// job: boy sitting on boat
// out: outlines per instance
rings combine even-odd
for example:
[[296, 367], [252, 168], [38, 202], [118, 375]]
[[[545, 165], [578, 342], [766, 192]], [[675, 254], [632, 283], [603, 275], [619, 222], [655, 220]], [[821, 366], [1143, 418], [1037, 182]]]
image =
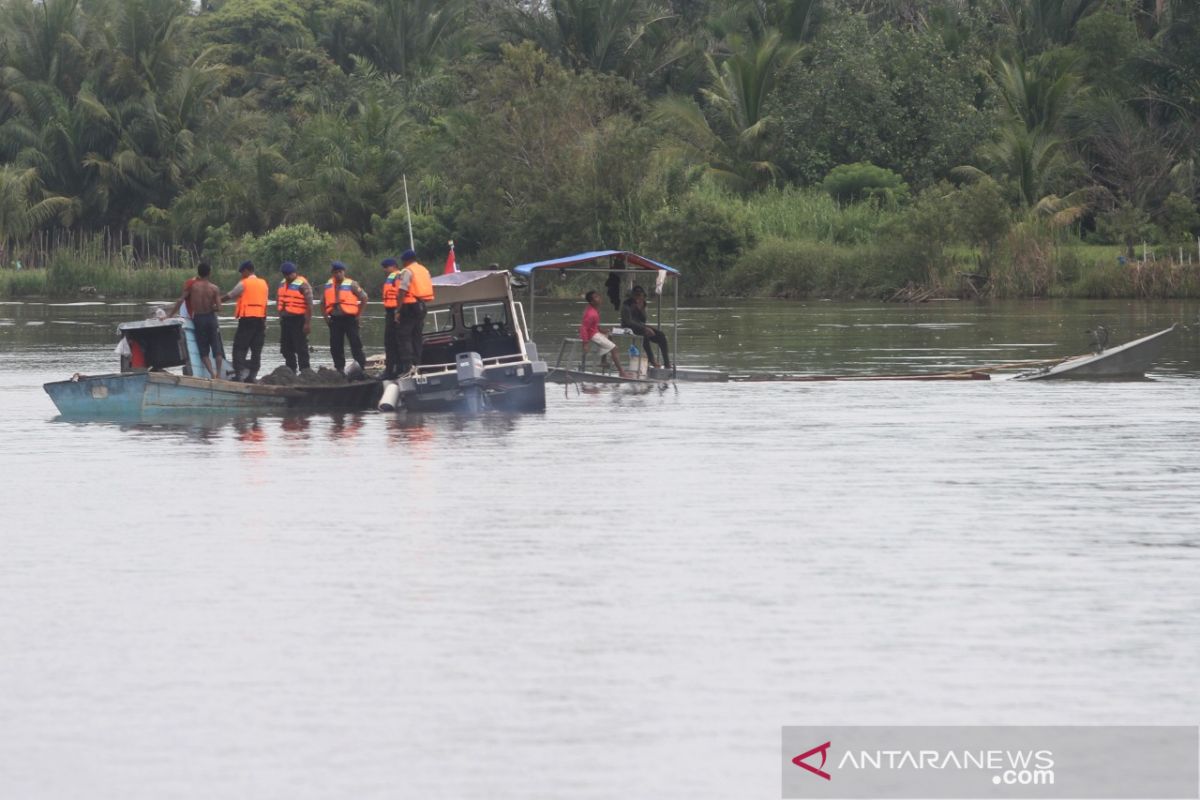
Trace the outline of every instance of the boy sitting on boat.
[[601, 359], [600, 364], [604, 365], [606, 359], [610, 357], [621, 378], [627, 378], [632, 377], [621, 366], [616, 351], [615, 344], [607, 337], [611, 332], [611, 328], [607, 333], [601, 331], [599, 309], [601, 302], [601, 295], [595, 290], [589, 290], [585, 295], [585, 299], [588, 305], [584, 312], [580, 328], [580, 337], [583, 343], [583, 351], [586, 356], [589, 346], [594, 346]]

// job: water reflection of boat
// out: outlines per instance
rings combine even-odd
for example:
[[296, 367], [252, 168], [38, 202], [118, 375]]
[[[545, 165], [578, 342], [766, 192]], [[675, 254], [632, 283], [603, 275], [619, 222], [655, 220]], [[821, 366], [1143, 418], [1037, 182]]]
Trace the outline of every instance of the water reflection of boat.
[[[529, 279], [530, 319], [535, 317], [536, 282], [538, 274], [599, 273], [608, 275], [614, 281], [618, 296], [630, 290], [638, 275], [653, 281], [654, 313], [650, 324], [668, 331], [673, 358], [678, 359], [679, 270], [665, 264], [628, 251], [601, 250], [516, 266], [514, 273]], [[676, 381], [722, 382], [729, 379], [728, 373], [710, 369], [675, 366], [672, 370], [650, 366], [646, 354], [630, 358], [629, 369], [632, 377], [621, 377], [613, 370], [600, 365], [589, 366], [579, 336], [568, 336], [561, 341], [556, 361], [547, 378], [552, 383], [658, 383]], [[667, 322], [662, 305], [668, 280], [672, 286], [671, 319]], [[633, 336], [636, 343], [642, 338], [628, 330], [616, 329], [618, 336]]]
[[[331, 385], [281, 386], [238, 383], [210, 378], [199, 357], [190, 321], [174, 318], [121, 324], [118, 328], [131, 353], [122, 357], [121, 372], [90, 376], [75, 375], [71, 379], [44, 384], [44, 389], [64, 417], [127, 417], [195, 412], [218, 413], [296, 409], [315, 410], [358, 410], [372, 407], [382, 391], [380, 382], [373, 380]], [[189, 374], [176, 374], [165, 370], [180, 367]]]
[[[415, 375], [396, 381], [398, 399], [408, 411], [457, 411], [476, 412], [488, 409], [507, 411], [539, 411], [545, 408], [546, 363], [540, 359], [525, 322], [523, 308], [512, 298], [508, 271], [474, 271], [445, 274], [434, 278], [435, 300], [427, 305], [421, 363]], [[386, 405], [392, 405], [390, 393], [383, 398]]]
[[1014, 375], [1013, 380], [1068, 379], [1125, 379], [1143, 377], [1158, 357], [1166, 340], [1181, 327], [1177, 323], [1169, 328], [1113, 348], [1103, 349], [1099, 352], [1068, 358], [1057, 363]]

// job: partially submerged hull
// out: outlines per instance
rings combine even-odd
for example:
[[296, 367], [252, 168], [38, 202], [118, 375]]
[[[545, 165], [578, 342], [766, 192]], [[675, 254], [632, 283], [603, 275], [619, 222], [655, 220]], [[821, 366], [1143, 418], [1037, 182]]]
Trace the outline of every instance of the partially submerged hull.
[[75, 379], [44, 384], [44, 388], [62, 415], [73, 418], [140, 417], [174, 413], [214, 413], [280, 411], [292, 408], [316, 410], [359, 410], [373, 406], [382, 390], [378, 381], [356, 382], [338, 386], [292, 387], [237, 383], [185, 376], [162, 372], [139, 371], [93, 376], [80, 376]]
[[545, 390], [546, 376], [544, 364], [538, 362], [524, 365], [507, 365], [485, 369], [482, 381], [460, 382], [456, 373], [450, 372], [419, 378], [405, 378], [398, 381], [401, 402], [406, 410], [419, 413], [448, 411], [462, 413], [476, 413], [487, 410], [511, 412], [534, 412], [545, 410]]
[[1080, 356], [1049, 366], [1016, 375], [1013, 380], [1070, 379], [1127, 379], [1143, 377], [1161, 353], [1166, 341], [1180, 328], [1178, 324], [1167, 329], [1099, 353]]

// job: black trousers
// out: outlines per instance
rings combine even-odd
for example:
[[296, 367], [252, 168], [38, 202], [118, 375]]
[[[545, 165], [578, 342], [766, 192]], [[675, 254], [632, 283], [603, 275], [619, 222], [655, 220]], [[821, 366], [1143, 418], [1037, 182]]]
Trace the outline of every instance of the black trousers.
[[671, 365], [668, 348], [667, 336], [664, 331], [657, 328], [654, 337], [646, 336], [643, 337], [643, 349], [648, 359], [653, 358], [650, 346], [652, 343], [659, 346], [661, 353], [661, 363], [664, 368], [670, 369]]
[[399, 355], [397, 331], [396, 309], [385, 309], [384, 339], [385, 355], [385, 377], [390, 378], [396, 376], [399, 364]]
[[281, 353], [288, 367], [295, 372], [310, 368], [309, 352], [307, 336], [304, 332], [305, 317], [301, 315], [280, 315], [280, 336]]
[[423, 325], [426, 314], [425, 304], [420, 301], [415, 303], [401, 304], [396, 320], [399, 369], [401, 373], [406, 372], [413, 367], [420, 365], [421, 361], [423, 345], [422, 337]]
[[244, 317], [239, 318], [232, 349], [233, 368], [238, 378], [252, 381], [256, 378], [261, 362], [261, 355], [265, 340], [266, 318]]
[[330, 350], [335, 368], [340, 371], [344, 369], [346, 361], [344, 345], [345, 339], [349, 340], [351, 351], [356, 362], [365, 370], [366, 364], [366, 359], [359, 331], [359, 320], [357, 316], [341, 315], [335, 315], [328, 318], [330, 341]]

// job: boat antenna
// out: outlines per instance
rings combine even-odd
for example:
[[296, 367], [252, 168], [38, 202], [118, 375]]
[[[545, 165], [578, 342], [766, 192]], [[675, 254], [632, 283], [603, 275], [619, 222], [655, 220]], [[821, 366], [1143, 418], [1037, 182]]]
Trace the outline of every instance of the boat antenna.
[[404, 192], [407, 223], [410, 242], [410, 249], [415, 251], [415, 242], [414, 242], [408, 193], [407, 186], [406, 174], [402, 174]]

